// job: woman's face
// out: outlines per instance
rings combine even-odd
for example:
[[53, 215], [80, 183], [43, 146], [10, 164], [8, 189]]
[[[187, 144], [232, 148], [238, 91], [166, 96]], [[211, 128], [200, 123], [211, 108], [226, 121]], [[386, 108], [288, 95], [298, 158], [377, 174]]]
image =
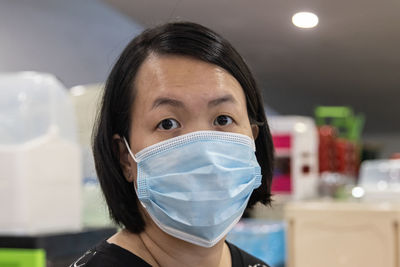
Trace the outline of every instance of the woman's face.
[[[242, 88], [236, 79], [225, 70], [215, 65], [185, 56], [163, 56], [152, 54], [144, 62], [140, 68], [135, 80], [136, 96], [133, 104], [130, 134], [129, 138], [131, 149], [134, 154], [151, 145], [170, 138], [196, 131], [207, 130], [223, 131], [243, 134], [255, 139], [258, 133], [258, 127], [250, 125], [247, 112], [245, 96]], [[136, 165], [133, 161], [131, 174], [136, 176]]]

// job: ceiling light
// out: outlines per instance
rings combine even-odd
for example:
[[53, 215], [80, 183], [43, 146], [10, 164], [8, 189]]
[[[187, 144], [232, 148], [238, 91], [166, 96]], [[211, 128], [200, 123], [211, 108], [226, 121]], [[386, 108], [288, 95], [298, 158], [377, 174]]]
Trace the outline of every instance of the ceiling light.
[[293, 24], [298, 27], [303, 28], [311, 28], [315, 27], [318, 23], [319, 19], [318, 18], [315, 14], [308, 12], [300, 12], [293, 15], [292, 20]]

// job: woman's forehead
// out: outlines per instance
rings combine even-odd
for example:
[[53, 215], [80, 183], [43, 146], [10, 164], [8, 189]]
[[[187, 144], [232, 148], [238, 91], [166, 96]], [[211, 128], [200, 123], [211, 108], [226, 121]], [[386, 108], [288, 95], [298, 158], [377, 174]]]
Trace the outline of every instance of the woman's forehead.
[[162, 96], [187, 97], [212, 98], [224, 95], [231, 95], [239, 102], [245, 101], [244, 92], [238, 81], [229, 73], [219, 66], [186, 56], [170, 55], [156, 55], [152, 54], [145, 60], [140, 68], [135, 80], [136, 96], [139, 98], [152, 98]]

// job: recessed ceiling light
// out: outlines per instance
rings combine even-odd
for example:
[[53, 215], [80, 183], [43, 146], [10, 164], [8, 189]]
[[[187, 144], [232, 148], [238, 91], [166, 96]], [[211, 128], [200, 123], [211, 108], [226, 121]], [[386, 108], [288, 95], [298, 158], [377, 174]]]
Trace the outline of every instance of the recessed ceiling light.
[[300, 12], [295, 14], [294, 14], [292, 18], [292, 21], [295, 26], [302, 28], [312, 28], [316, 26], [318, 24], [319, 20], [317, 16], [313, 13], [309, 12]]

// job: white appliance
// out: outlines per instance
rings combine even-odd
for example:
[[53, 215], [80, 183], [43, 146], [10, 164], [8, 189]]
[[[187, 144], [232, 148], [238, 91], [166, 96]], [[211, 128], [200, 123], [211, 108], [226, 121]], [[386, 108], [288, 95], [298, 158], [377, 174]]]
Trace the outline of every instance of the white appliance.
[[274, 143], [275, 151], [275, 165], [274, 176], [272, 184], [272, 193], [276, 196], [278, 200], [295, 200], [312, 198], [317, 196], [318, 180], [318, 136], [316, 127], [313, 119], [308, 117], [298, 116], [270, 116], [268, 119]]

